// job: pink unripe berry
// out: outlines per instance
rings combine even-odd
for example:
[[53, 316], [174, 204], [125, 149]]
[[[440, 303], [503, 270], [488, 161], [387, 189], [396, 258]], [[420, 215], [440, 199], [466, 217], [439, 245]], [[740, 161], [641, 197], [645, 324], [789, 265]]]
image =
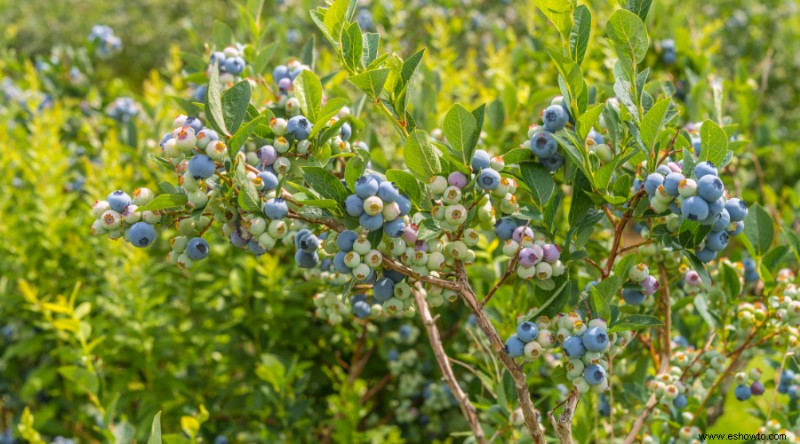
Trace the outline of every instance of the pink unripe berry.
[[457, 188], [462, 189], [466, 186], [467, 182], [467, 177], [462, 173], [457, 171], [452, 173], [448, 177], [448, 184]]
[[659, 287], [659, 283], [656, 278], [649, 274], [641, 283], [642, 289], [642, 293], [647, 296], [653, 294], [657, 291]]
[[560, 251], [559, 247], [553, 244], [546, 244], [541, 247], [543, 252], [543, 259], [547, 262], [554, 263], [560, 259]]

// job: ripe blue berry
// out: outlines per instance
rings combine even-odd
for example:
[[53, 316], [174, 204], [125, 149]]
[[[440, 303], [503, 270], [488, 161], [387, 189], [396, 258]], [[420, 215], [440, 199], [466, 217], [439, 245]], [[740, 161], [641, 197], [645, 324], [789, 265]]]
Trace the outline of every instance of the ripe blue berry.
[[359, 318], [366, 318], [370, 315], [371, 311], [371, 306], [365, 301], [358, 301], [353, 304], [352, 308], [354, 315]]
[[388, 237], [393, 238], [397, 238], [401, 237], [404, 233], [406, 228], [405, 223], [402, 218], [397, 218], [384, 224], [384, 232]]
[[378, 303], [382, 303], [392, 297], [394, 293], [394, 288], [395, 284], [393, 280], [388, 277], [384, 276], [379, 278], [373, 287], [373, 295]]
[[718, 175], [717, 169], [713, 163], [709, 161], [699, 162], [695, 167], [694, 172], [695, 177], [699, 181], [703, 177], [707, 175], [711, 175], [716, 176]]
[[606, 329], [599, 327], [591, 327], [583, 333], [582, 341], [586, 350], [593, 352], [602, 352], [609, 348], [609, 338]]
[[603, 367], [597, 364], [593, 364], [586, 367], [584, 371], [584, 378], [589, 385], [597, 385], [602, 384], [606, 377], [606, 373]]
[[132, 199], [128, 194], [121, 190], [117, 190], [108, 195], [106, 200], [110, 208], [118, 213], [122, 213], [128, 205], [132, 204]]
[[728, 200], [725, 204], [725, 208], [728, 212], [730, 217], [730, 222], [736, 222], [743, 221], [747, 215], [748, 208], [746, 203], [742, 200], [738, 198], [733, 198]]
[[551, 156], [546, 158], [540, 158], [539, 161], [549, 172], [553, 173], [557, 171], [563, 164], [564, 158], [557, 152]]
[[189, 160], [187, 168], [189, 175], [198, 180], [206, 179], [212, 176], [216, 168], [214, 161], [209, 157], [205, 155], [195, 155]]
[[734, 392], [736, 399], [740, 401], [745, 401], [751, 398], [752, 393], [751, 388], [743, 384], [739, 384], [736, 388]]
[[245, 65], [245, 61], [240, 57], [230, 57], [225, 60], [224, 67], [224, 71], [234, 75], [240, 75], [244, 69]]
[[679, 410], [684, 408], [688, 405], [688, 401], [685, 395], [683, 394], [678, 394], [674, 400], [673, 401], [673, 406]]
[[681, 214], [687, 219], [691, 221], [702, 221], [708, 217], [709, 211], [708, 205], [706, 201], [700, 197], [696, 196], [692, 196], [685, 199], [681, 207]]
[[319, 262], [318, 254], [316, 252], [312, 253], [308, 253], [299, 249], [295, 254], [295, 259], [299, 267], [304, 268], [314, 268]]
[[358, 235], [355, 231], [349, 230], [345, 230], [338, 235], [337, 240], [337, 245], [340, 251], [344, 252], [348, 252], [352, 251], [355, 243], [358, 239]]
[[734, 229], [730, 230], [727, 231], [730, 236], [737, 236], [743, 231], [744, 227], [744, 223], [743, 221], [739, 221], [735, 223]]
[[404, 216], [408, 215], [411, 210], [411, 202], [406, 196], [400, 195], [395, 202], [398, 206], [400, 210], [400, 216]]
[[260, 245], [258, 241], [254, 239], [250, 239], [248, 242], [248, 248], [251, 253], [256, 256], [260, 256], [264, 254], [266, 251], [266, 249]]
[[308, 138], [313, 127], [313, 126], [307, 119], [307, 118], [301, 115], [292, 117], [288, 120], [286, 130], [286, 134], [291, 136], [298, 140], [304, 140]]
[[729, 239], [728, 233], [724, 231], [713, 231], [708, 234], [706, 241], [706, 247], [712, 251], [719, 252], [723, 250], [727, 247]]
[[683, 174], [675, 172], [671, 172], [664, 178], [663, 185], [665, 190], [670, 196], [677, 197], [679, 193], [678, 188], [681, 181], [685, 179], [685, 177]]
[[298, 242], [299, 249], [307, 253], [313, 253], [317, 251], [320, 245], [320, 239], [312, 234], [306, 236]]
[[552, 105], [545, 109], [542, 115], [543, 124], [548, 131], [555, 132], [563, 128], [569, 122], [569, 117], [565, 109], [560, 105]]
[[351, 269], [347, 265], [345, 262], [346, 252], [340, 251], [335, 254], [332, 263], [335, 271], [339, 273], [350, 273]]
[[344, 204], [345, 210], [347, 214], [353, 217], [359, 217], [364, 211], [363, 207], [364, 203], [362, 198], [357, 195], [353, 194], [348, 196], [345, 200]]
[[533, 341], [538, 337], [538, 333], [539, 331], [537, 326], [534, 322], [527, 322], [520, 323], [517, 328], [517, 337], [525, 343]]
[[288, 206], [283, 198], [271, 198], [264, 204], [263, 209], [264, 214], [269, 218], [274, 220], [279, 219], [283, 219], [288, 213]]
[[302, 241], [310, 235], [311, 235], [311, 231], [305, 228], [300, 230], [295, 234], [294, 239], [294, 243], [295, 247], [299, 249]]
[[623, 289], [622, 295], [623, 299], [627, 304], [634, 305], [640, 305], [644, 302], [645, 296], [641, 290], [633, 287], [628, 287]]
[[477, 181], [478, 186], [482, 189], [490, 191], [495, 189], [499, 186], [501, 178], [500, 174], [496, 170], [486, 167], [484, 167], [478, 176]]
[[153, 226], [146, 222], [138, 222], [133, 224], [128, 231], [127, 236], [128, 241], [135, 246], [141, 248], [149, 246], [154, 241], [156, 236], [156, 232]]
[[520, 340], [516, 334], [509, 337], [505, 344], [505, 350], [512, 358], [516, 358], [522, 356], [524, 352], [525, 343], [521, 340]]
[[580, 337], [576, 336], [570, 336], [563, 341], [562, 347], [566, 355], [571, 359], [577, 359], [581, 357], [585, 354], [586, 350]]
[[471, 161], [471, 165], [473, 172], [479, 172], [484, 168], [488, 168], [490, 164], [491, 160], [490, 155], [486, 151], [478, 149], [474, 152], [473, 157]]
[[284, 65], [278, 65], [273, 71], [273, 78], [276, 83], [282, 79], [284, 78], [288, 78], [290, 77], [290, 73], [288, 68]]
[[190, 239], [186, 245], [186, 253], [189, 258], [193, 260], [199, 260], [203, 259], [208, 256], [209, 252], [209, 245], [205, 239], [198, 237]]
[[498, 220], [495, 224], [495, 233], [498, 238], [502, 241], [504, 241], [512, 238], [514, 231], [517, 227], [517, 223], [515, 219], [511, 217], [505, 217]]
[[262, 190], [266, 191], [270, 191], [276, 189], [278, 185], [279, 181], [277, 177], [274, 173], [267, 171], [262, 171], [258, 176], [262, 182]]
[[657, 188], [663, 184], [665, 180], [664, 176], [659, 173], [650, 173], [646, 178], [644, 184], [645, 189], [647, 193], [651, 197], [655, 195]]
[[707, 174], [697, 181], [698, 186], [697, 191], [698, 195], [708, 202], [715, 202], [723, 195], [724, 189], [724, 185], [720, 178], [711, 174]]
[[552, 156], [556, 153], [558, 146], [556, 141], [549, 132], [540, 132], [539, 131], [533, 135], [530, 142], [530, 148], [533, 154], [540, 158], [548, 158]]
[[696, 256], [701, 262], [706, 263], [710, 262], [716, 258], [717, 252], [710, 249], [706, 247], [706, 248], [695, 252]]
[[378, 181], [372, 176], [363, 176], [356, 180], [354, 187], [355, 194], [359, 197], [363, 199], [376, 195], [380, 186]]
[[386, 269], [382, 272], [384, 276], [389, 278], [396, 284], [404, 281], [406, 276], [403, 274], [395, 270], [390, 269]]
[[393, 182], [385, 181], [380, 184], [378, 190], [377, 195], [384, 203], [388, 203], [395, 202], [400, 195], [399, 191], [396, 185]]
[[348, 141], [350, 138], [352, 134], [352, 129], [349, 123], [344, 123], [341, 128], [340, 131], [340, 136], [343, 141]]

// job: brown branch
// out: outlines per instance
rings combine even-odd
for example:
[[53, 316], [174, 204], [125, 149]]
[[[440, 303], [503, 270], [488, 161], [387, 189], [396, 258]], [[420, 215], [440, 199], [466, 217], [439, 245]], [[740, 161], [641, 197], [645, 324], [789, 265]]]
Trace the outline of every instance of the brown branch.
[[496, 283], [480, 303], [479, 305], [482, 310], [486, 303], [488, 303], [493, 296], [500, 287], [511, 274], [516, 270], [516, 266], [518, 262], [519, 258], [519, 252], [517, 252], [510, 262], [506, 271]]
[[465, 418], [469, 424], [477, 443], [486, 444], [487, 441], [477, 415], [476, 409], [458, 383], [452, 369], [449, 358], [444, 350], [435, 321], [432, 317], [422, 292], [415, 288], [411, 290], [417, 306], [417, 312], [426, 330], [431, 347], [442, 375], [455, 398], [458, 402]]
[[602, 273], [602, 279], [607, 278], [610, 274], [616, 258], [619, 253], [621, 243], [624, 230], [627, 224], [632, 217], [635, 207], [639, 200], [645, 193], [644, 189], [640, 189], [630, 200], [630, 206], [618, 223], [615, 228], [615, 234], [610, 254], [607, 260], [606, 266]]
[[671, 299], [669, 289], [669, 283], [666, 269], [662, 263], [658, 263], [661, 281], [662, 296], [661, 300], [664, 313], [664, 326], [662, 330], [662, 340], [663, 344], [661, 352], [661, 359], [664, 361], [669, 362], [671, 358], [671, 339], [670, 335], [671, 329]]
[[554, 428], [556, 434], [562, 444], [573, 444], [574, 442], [572, 435], [572, 423], [576, 408], [580, 395], [578, 391], [571, 391], [565, 401], [565, 405], [562, 413], [556, 421], [554, 414], [555, 409], [551, 410], [548, 414], [550, 421]]
[[464, 266], [462, 262], [456, 260], [456, 272], [458, 277], [457, 281], [460, 287], [460, 293], [466, 304], [476, 317], [477, 324], [488, 340], [492, 351], [512, 377], [518, 397], [519, 405], [523, 413], [525, 425], [531, 435], [533, 442], [537, 444], [545, 444], [545, 439], [537, 419], [536, 411], [531, 400], [527, 379], [521, 365], [517, 362], [506, 352], [504, 343], [485, 312], [481, 308], [476, 296], [470, 287]]
[[649, 244], [655, 243], [656, 241], [652, 239], [649, 239], [629, 246], [624, 247], [619, 250], [619, 254], [621, 254], [638, 248]]

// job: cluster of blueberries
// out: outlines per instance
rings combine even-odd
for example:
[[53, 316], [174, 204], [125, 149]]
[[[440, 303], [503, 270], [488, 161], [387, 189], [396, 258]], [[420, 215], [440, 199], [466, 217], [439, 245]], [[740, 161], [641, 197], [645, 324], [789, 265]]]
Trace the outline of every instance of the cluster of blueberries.
[[550, 172], [555, 172], [561, 167], [564, 161], [563, 157], [558, 151], [558, 143], [552, 135], [562, 129], [569, 123], [570, 117], [568, 110], [565, 105], [562, 97], [556, 97], [546, 109], [542, 112], [541, 116], [542, 126], [534, 125], [529, 128], [528, 136], [530, 140], [523, 143], [523, 147], [528, 147], [541, 164], [547, 168]]
[[561, 249], [554, 244], [546, 242], [544, 235], [533, 230], [528, 225], [510, 217], [501, 218], [495, 227], [495, 234], [503, 243], [502, 249], [504, 255], [512, 258], [516, 257], [517, 265], [516, 273], [519, 278], [528, 280], [534, 278], [545, 280], [555, 276], [562, 276], [567, 269], [560, 260]]
[[744, 220], [748, 211], [746, 203], [738, 198], [727, 198], [725, 187], [714, 164], [707, 160], [696, 164], [691, 177], [686, 177], [682, 172], [682, 166], [675, 162], [659, 166], [655, 172], [648, 175], [644, 182], [644, 187], [650, 199], [650, 206], [656, 213], [662, 213], [668, 210], [684, 219], [713, 227], [706, 237], [702, 248], [696, 252], [697, 258], [706, 264], [715, 259], [718, 253], [726, 248], [730, 237], [740, 234], [744, 228]]
[[101, 56], [108, 56], [122, 50], [122, 43], [119, 37], [117, 37], [109, 26], [103, 25], [94, 25], [89, 33], [88, 40], [95, 45], [97, 54]]
[[403, 217], [408, 215], [411, 209], [411, 202], [407, 197], [401, 194], [398, 188], [393, 182], [386, 180], [376, 174], [367, 174], [357, 179], [353, 186], [354, 194], [348, 196], [344, 202], [345, 212], [350, 216], [358, 219], [360, 226], [369, 231], [376, 231], [382, 228], [384, 233], [391, 238], [398, 238], [402, 236], [406, 227]]
[[136, 102], [130, 97], [119, 97], [109, 104], [107, 111], [108, 116], [119, 122], [128, 122], [138, 115], [139, 111], [139, 108]]
[[761, 375], [761, 371], [757, 369], [753, 369], [755, 370], [750, 372], [751, 379], [754, 379], [752, 383], [749, 383], [748, 378], [748, 374], [744, 372], [740, 372], [735, 375], [734, 379], [737, 385], [734, 390], [734, 394], [737, 400], [742, 401], [748, 400], [753, 396], [760, 396], [764, 394], [765, 390], [763, 383], [759, 380]]
[[613, 352], [612, 346], [624, 347], [630, 340], [629, 331], [622, 334], [608, 333], [605, 320], [595, 318], [586, 324], [578, 313], [559, 314], [554, 320], [542, 315], [535, 322], [527, 321], [519, 323], [516, 332], [506, 340], [506, 352], [513, 358], [524, 357], [528, 359], [535, 359], [541, 356], [545, 350], [553, 350], [560, 344], [563, 354], [566, 376], [580, 393], [584, 393], [591, 389], [596, 392], [605, 391], [608, 386], [606, 353]]
[[[209, 76], [212, 69], [218, 69], [220, 82], [223, 86], [229, 84], [239, 79], [247, 65], [244, 55], [243, 46], [238, 44], [229, 46], [220, 51], [216, 51], [211, 54], [209, 58], [209, 63], [206, 72]], [[207, 90], [207, 85], [201, 85], [195, 89], [192, 99], [197, 102], [204, 102]]]
[[644, 303], [646, 298], [656, 292], [659, 287], [659, 282], [655, 277], [649, 274], [649, 267], [645, 264], [641, 263], [632, 267], [629, 272], [628, 277], [631, 281], [631, 285], [625, 285], [622, 294], [624, 300], [627, 304], [634, 305], [640, 305]]
[[299, 60], [293, 60], [288, 63], [289, 64], [276, 66], [273, 71], [273, 80], [276, 84], [281, 95], [289, 95], [293, 90], [293, 81], [305, 70], [309, 70], [310, 66], [302, 64]]

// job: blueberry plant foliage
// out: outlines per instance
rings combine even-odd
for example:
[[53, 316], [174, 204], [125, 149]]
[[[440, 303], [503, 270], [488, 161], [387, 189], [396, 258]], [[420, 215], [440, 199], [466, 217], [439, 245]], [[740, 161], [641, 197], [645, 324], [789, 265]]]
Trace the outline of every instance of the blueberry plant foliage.
[[[797, 344], [798, 291], [791, 271], [773, 271], [793, 247], [777, 243], [771, 215], [758, 204], [748, 207], [725, 172], [745, 143], [737, 137], [738, 125], [721, 114], [722, 86], [710, 85], [719, 112], [700, 124], [682, 119], [675, 84], [653, 76], [646, 64], [650, 41], [645, 22], [651, 2], [633, 1], [608, 16], [602, 36], [594, 36], [590, 9], [568, 0], [535, 1], [560, 36], [561, 44], [544, 50], [559, 75], [551, 80], [559, 92], [543, 109], [530, 109], [530, 129], [520, 133], [515, 148], [496, 148], [481, 132], [499, 110], [489, 105], [452, 104], [435, 129], [417, 123], [411, 104], [415, 86], [424, 79], [424, 49], [405, 57], [382, 50], [381, 35], [361, 28], [365, 21], [354, 1], [338, 0], [310, 12], [310, 18], [337, 58], [340, 71], [326, 75], [316, 73], [313, 40], [300, 57], [268, 67], [275, 46], [237, 45], [214, 49], [190, 81], [198, 85], [191, 99], [182, 102], [188, 114], [175, 118], [151, 160], [175, 176], [154, 189], [115, 190], [94, 204], [92, 231], [143, 248], [160, 241], [160, 231], [177, 228], [170, 242], [169, 261], [189, 270], [218, 250], [206, 240], [209, 229], [219, 230], [230, 243], [253, 254], [291, 258], [317, 292], [317, 314], [335, 324], [350, 315], [372, 322], [413, 312], [421, 320], [448, 391], [469, 426], [469, 439], [483, 444], [496, 436], [515, 436], [483, 398], [463, 388], [444, 347], [436, 313], [464, 303], [485, 348], [481, 358], [496, 363], [500, 382], [516, 394], [513, 409], [500, 417], [523, 429], [533, 443], [585, 441], [591, 433], [572, 419], [581, 404], [607, 418], [602, 437], [659, 442], [670, 436], [687, 443], [712, 421], [725, 392], [735, 383], [735, 397], [743, 403], [768, 391], [758, 371], [745, 369], [758, 348], [767, 344], [786, 354]], [[614, 55], [611, 84], [593, 84], [583, 75], [582, 62], [602, 41]], [[376, 162], [360, 133], [388, 124], [397, 162]], [[491, 305], [509, 288], [529, 304], [510, 316], [519, 322], [499, 332]], [[563, 390], [559, 401], [544, 403], [540, 387], [528, 383], [538, 369]], [[778, 392], [797, 395], [796, 377], [782, 366]], [[135, 115], [135, 108], [124, 99], [114, 103], [112, 115], [123, 121]], [[726, 258], [729, 242], [745, 247], [750, 257], [738, 264]], [[497, 273], [489, 288], [476, 288], [480, 266]], [[689, 329], [707, 330], [703, 344], [689, 344], [681, 335]], [[675, 63], [674, 44], [660, 43], [665, 63]], [[703, 325], [684, 323], [681, 311], [699, 312]], [[348, 80], [349, 88], [325, 89], [335, 78]], [[780, 421], [766, 414], [765, 430]], [[758, 280], [761, 294], [749, 295]], [[796, 238], [788, 237], [798, 255]]]

